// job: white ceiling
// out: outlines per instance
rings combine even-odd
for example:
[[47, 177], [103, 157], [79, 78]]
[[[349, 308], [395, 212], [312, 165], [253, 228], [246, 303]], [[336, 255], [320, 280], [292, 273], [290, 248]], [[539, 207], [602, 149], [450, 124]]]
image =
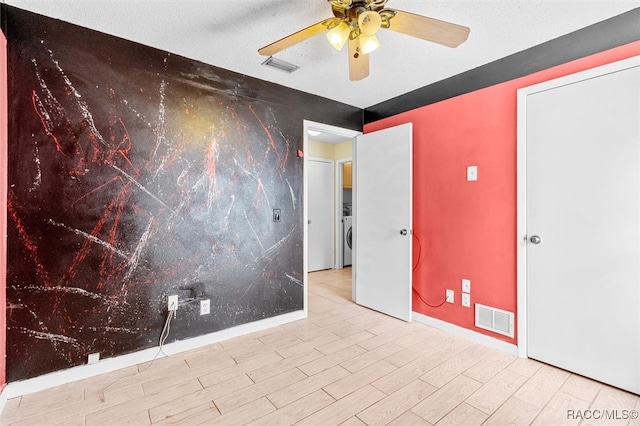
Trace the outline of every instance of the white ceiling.
[[332, 144], [336, 144], [349, 141], [350, 139], [346, 138], [345, 136], [334, 134], [327, 132], [319, 132], [319, 134], [315, 134], [308, 133], [308, 139], [311, 141], [326, 143]]
[[333, 49], [322, 34], [279, 53], [276, 57], [301, 66], [299, 70], [291, 74], [260, 65], [266, 58], [257, 54], [257, 49], [312, 24], [332, 16], [329, 3], [325, 0], [175, 0], [171, 1], [151, 0], [4, 0], [7, 4], [117, 36], [244, 74], [364, 108], [509, 55], [638, 7], [640, 0], [560, 0], [389, 0], [387, 6], [471, 27], [470, 39], [458, 48], [452, 49], [389, 31], [382, 31], [378, 36], [382, 46], [370, 56], [371, 75], [360, 82], [349, 81], [347, 52]]

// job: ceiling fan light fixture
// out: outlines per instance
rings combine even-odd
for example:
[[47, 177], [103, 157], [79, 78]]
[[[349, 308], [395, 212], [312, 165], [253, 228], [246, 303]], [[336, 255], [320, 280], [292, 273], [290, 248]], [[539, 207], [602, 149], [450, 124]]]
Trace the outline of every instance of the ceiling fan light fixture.
[[329, 31], [326, 35], [329, 42], [333, 47], [339, 51], [343, 48], [349, 37], [350, 31], [349, 25], [345, 22], [343, 22], [337, 26]]
[[348, 47], [349, 80], [358, 81], [369, 76], [369, 54], [380, 46], [376, 33], [381, 29], [403, 34], [447, 47], [455, 48], [468, 39], [470, 29], [464, 26], [409, 12], [385, 8], [387, 0], [329, 0], [333, 16], [311, 25], [259, 49], [258, 54], [265, 56], [270, 56], [322, 33], [326, 33], [327, 38], [331, 45], [341, 51], [346, 43]]
[[359, 37], [360, 45], [362, 53], [366, 55], [376, 50], [380, 45], [379, 41], [375, 35], [369, 35], [361, 34]]
[[379, 13], [375, 11], [366, 11], [358, 14], [358, 25], [362, 34], [369, 36], [374, 36], [381, 27], [382, 23], [382, 19]]

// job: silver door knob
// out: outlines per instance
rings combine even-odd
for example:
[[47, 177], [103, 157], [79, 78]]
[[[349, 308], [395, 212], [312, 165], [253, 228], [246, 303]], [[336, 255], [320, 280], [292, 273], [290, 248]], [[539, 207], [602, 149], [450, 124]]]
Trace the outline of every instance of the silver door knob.
[[529, 238], [531, 239], [529, 239], [532, 244], [540, 244], [541, 242], [541, 237], [537, 235], [534, 235]]
[[308, 224], [311, 224], [313, 222], [310, 220], [308, 220]]
[[400, 234], [404, 236], [408, 234], [406, 233], [408, 233], [406, 229], [402, 229], [400, 232]]

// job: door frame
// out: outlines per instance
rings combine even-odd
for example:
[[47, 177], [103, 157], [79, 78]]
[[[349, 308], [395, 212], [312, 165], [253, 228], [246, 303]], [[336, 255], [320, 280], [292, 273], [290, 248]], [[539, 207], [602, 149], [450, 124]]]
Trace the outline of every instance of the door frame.
[[517, 93], [517, 308], [518, 356], [522, 358], [528, 358], [527, 335], [527, 242], [527, 183], [526, 179], [527, 167], [526, 149], [527, 145], [527, 97], [533, 94], [589, 79], [635, 67], [640, 66], [640, 55], [631, 58], [618, 61], [519, 89]]
[[[343, 167], [344, 164], [352, 161], [352, 157], [335, 159], [335, 208], [335, 218], [342, 218], [343, 206], [343, 182], [344, 184]], [[341, 220], [336, 222], [336, 237], [335, 263], [334, 269], [344, 269], [344, 259], [343, 230], [341, 225], [342, 221]]]
[[303, 265], [304, 315], [308, 317], [308, 262], [307, 258], [308, 254], [308, 237], [306, 224], [308, 220], [308, 169], [307, 164], [308, 158], [304, 155], [308, 150], [309, 130], [334, 134], [345, 137], [345, 139], [354, 138], [363, 133], [360, 131], [352, 130], [322, 123], [312, 121], [304, 119], [303, 122], [303, 223]]

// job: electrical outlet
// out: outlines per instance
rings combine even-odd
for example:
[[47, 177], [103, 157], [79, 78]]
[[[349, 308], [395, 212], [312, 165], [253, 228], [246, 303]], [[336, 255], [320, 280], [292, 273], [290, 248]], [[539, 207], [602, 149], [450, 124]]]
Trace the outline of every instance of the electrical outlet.
[[87, 363], [90, 364], [95, 364], [99, 362], [100, 358], [100, 353], [90, 353], [92, 354], [88, 354], [88, 358]]
[[177, 311], [178, 307], [178, 295], [170, 295], [172, 296], [168, 296], [168, 310], [171, 311]]
[[461, 298], [461, 302], [462, 306], [466, 307], [470, 307], [470, 294], [466, 293], [462, 293]]
[[207, 300], [201, 300], [200, 303], [200, 315], [206, 315], [210, 314], [210, 299], [205, 299]]
[[453, 304], [455, 300], [454, 291], [449, 289], [447, 289], [446, 292], [446, 301], [447, 303], [451, 303]]
[[462, 292], [465, 293], [470, 293], [471, 291], [471, 281], [467, 279], [462, 279]]

